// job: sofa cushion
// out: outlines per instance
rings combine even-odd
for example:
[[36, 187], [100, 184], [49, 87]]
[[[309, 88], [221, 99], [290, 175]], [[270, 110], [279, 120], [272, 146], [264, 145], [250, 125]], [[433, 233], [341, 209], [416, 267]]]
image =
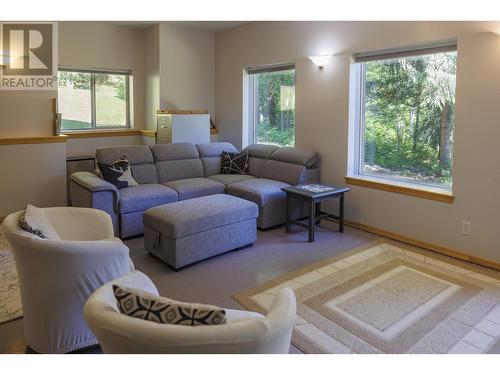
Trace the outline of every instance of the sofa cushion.
[[228, 186], [226, 190], [227, 194], [235, 196], [255, 202], [260, 207], [264, 207], [269, 204], [285, 199], [285, 194], [280, 188], [291, 186], [288, 184], [283, 182], [265, 178], [255, 178], [234, 183]]
[[210, 143], [199, 144], [196, 146], [199, 152], [200, 157], [203, 165], [204, 172], [204, 176], [208, 177], [212, 175], [220, 173], [221, 158], [222, 152], [237, 153], [237, 149], [230, 143], [226, 142], [216, 142]]
[[273, 153], [279, 148], [278, 146], [265, 144], [252, 144], [243, 149], [242, 152], [248, 151], [250, 155], [250, 157], [253, 157], [263, 159], [268, 159], [271, 155]]
[[267, 160], [268, 159], [263, 159], [254, 157], [250, 157], [249, 160], [249, 172], [252, 176], [257, 177], [261, 177], [261, 175], [262, 169]]
[[149, 208], [168, 203], [177, 201], [178, 197], [177, 192], [161, 184], [143, 184], [141, 185], [124, 188], [120, 190], [119, 211], [121, 214], [140, 211], [143, 211]]
[[250, 156], [249, 161], [249, 173], [253, 176], [257, 177], [261, 177], [262, 169], [265, 163], [272, 153], [276, 151], [279, 147], [274, 145], [258, 144], [252, 144], [243, 149], [242, 152], [248, 151]]
[[275, 151], [270, 155], [269, 159], [289, 163], [304, 166], [307, 168], [311, 168], [317, 163], [319, 156], [317, 152], [309, 151], [294, 147], [281, 147]]
[[305, 166], [299, 165], [268, 159], [263, 166], [260, 177], [265, 178], [273, 179], [281, 181], [291, 185], [295, 185], [303, 183], [306, 170]]
[[158, 144], [151, 146], [151, 150], [153, 154], [155, 161], [177, 160], [190, 159], [195, 159], [199, 158], [199, 154], [198, 150], [194, 144], [188, 143], [173, 143], [169, 144]]
[[208, 178], [215, 181], [219, 182], [227, 186], [234, 183], [249, 179], [252, 179], [256, 177], [249, 175], [226, 174], [217, 174], [209, 177]]
[[203, 167], [202, 163], [200, 159], [186, 159], [182, 160], [178, 160], [157, 162], [156, 166], [158, 173], [158, 178], [160, 183], [165, 183], [170, 181], [193, 178], [203, 178]]
[[152, 146], [151, 148], [156, 164], [158, 175], [158, 179], [160, 183], [176, 180], [192, 178], [203, 177], [203, 166], [197, 149], [195, 145], [188, 143], [175, 143], [173, 144], [160, 144]]
[[161, 233], [170, 238], [174, 239], [202, 232], [247, 220], [254, 219], [258, 216], [258, 207], [253, 203], [236, 197], [223, 194], [217, 194], [173, 203], [149, 209], [144, 215], [144, 224], [155, 231]]
[[183, 179], [171, 181], [164, 183], [164, 185], [174, 190], [178, 193], [178, 200], [184, 200], [204, 196], [215, 194], [219, 194], [224, 193], [225, 189], [225, 185], [219, 182], [214, 181], [206, 178], [190, 178], [186, 179]]
[[154, 162], [153, 156], [149, 147], [140, 145], [131, 145], [133, 146], [112, 147], [97, 149], [96, 154], [97, 161], [101, 163], [110, 164], [124, 155], [129, 162], [131, 167], [133, 178], [140, 184], [148, 184], [157, 183], [158, 179], [156, 169]]

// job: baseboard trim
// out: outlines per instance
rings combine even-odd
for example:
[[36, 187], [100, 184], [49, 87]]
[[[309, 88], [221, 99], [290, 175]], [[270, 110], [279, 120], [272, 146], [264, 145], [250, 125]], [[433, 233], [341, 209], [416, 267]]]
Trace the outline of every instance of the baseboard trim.
[[357, 229], [384, 237], [418, 247], [444, 255], [485, 267], [499, 271], [500, 271], [500, 263], [487, 259], [475, 256], [459, 251], [422, 241], [403, 235], [353, 221], [345, 220], [345, 225]]

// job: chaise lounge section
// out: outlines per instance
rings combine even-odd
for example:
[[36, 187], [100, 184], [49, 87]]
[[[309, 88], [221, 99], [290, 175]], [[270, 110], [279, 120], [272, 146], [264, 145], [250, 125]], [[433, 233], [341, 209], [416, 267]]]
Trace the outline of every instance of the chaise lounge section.
[[71, 177], [72, 205], [101, 209], [111, 215], [116, 233], [123, 239], [144, 234], [143, 212], [148, 209], [173, 202], [217, 194], [228, 194], [254, 202], [259, 208], [257, 223], [258, 229], [265, 229], [285, 223], [285, 198], [282, 187], [304, 183], [318, 182], [320, 178], [318, 153], [291, 147], [280, 147], [269, 145], [252, 145], [242, 150], [250, 152], [249, 164], [250, 170], [248, 175], [220, 174], [221, 152], [239, 152], [232, 144], [224, 142], [211, 143], [195, 145], [188, 143], [162, 144], [151, 146], [129, 146], [98, 149], [96, 155], [98, 162], [109, 164], [122, 156], [126, 156], [131, 166], [132, 174], [139, 185], [120, 189], [94, 174], [87, 172], [76, 172]]

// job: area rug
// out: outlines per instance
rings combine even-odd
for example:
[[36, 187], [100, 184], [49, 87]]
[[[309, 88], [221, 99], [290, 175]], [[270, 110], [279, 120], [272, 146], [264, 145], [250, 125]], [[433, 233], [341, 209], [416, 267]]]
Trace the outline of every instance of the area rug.
[[20, 317], [22, 316], [22, 306], [17, 273], [13, 255], [3, 234], [0, 233], [0, 324]]
[[369, 245], [303, 268], [234, 296], [241, 305], [250, 310], [266, 313], [276, 293], [284, 287], [293, 289], [297, 298], [297, 318], [292, 337], [293, 344], [306, 353], [500, 353], [500, 272], [491, 270], [430, 252], [386, 241], [378, 241]]

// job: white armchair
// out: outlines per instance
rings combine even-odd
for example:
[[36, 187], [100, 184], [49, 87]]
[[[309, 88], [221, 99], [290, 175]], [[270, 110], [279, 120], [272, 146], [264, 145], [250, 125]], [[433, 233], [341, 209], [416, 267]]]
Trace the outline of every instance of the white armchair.
[[226, 309], [226, 324], [206, 326], [187, 326], [168, 324], [161, 324], [132, 317], [119, 313], [112, 289], [113, 284], [140, 289], [158, 295], [158, 291], [150, 279], [145, 274], [135, 271], [128, 275], [106, 284], [98, 289], [91, 295], [84, 308], [85, 319], [100, 342], [102, 350], [106, 353], [129, 353], [134, 354], [165, 353], [190, 353], [194, 354], [211, 353], [265, 353], [284, 354], [289, 352], [292, 331], [296, 316], [296, 299], [291, 289], [283, 289], [276, 297], [267, 316], [252, 312]]
[[133, 268], [128, 249], [120, 240], [114, 237], [113, 227], [110, 216], [103, 211], [86, 208], [63, 207], [42, 209], [62, 240], [43, 239], [24, 230], [18, 225], [22, 211], [11, 214], [3, 221], [2, 228], [13, 251], [20, 284], [24, 318], [24, 334], [28, 347], [37, 352], [44, 353], [64, 353], [97, 344], [97, 340], [86, 324], [83, 315], [83, 307], [86, 300], [96, 289], [109, 281], [129, 273]]

